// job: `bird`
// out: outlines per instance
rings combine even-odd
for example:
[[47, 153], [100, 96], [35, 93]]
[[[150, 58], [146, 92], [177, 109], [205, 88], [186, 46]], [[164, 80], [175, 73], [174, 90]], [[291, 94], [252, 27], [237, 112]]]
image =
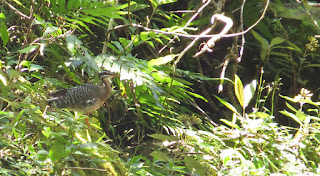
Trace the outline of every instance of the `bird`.
[[[85, 84], [81, 85], [67, 89], [63, 89], [48, 95], [52, 97], [47, 100], [49, 107], [61, 108], [65, 108], [65, 109], [79, 113], [88, 115], [98, 109], [103, 106], [107, 99], [110, 97], [112, 90], [111, 84], [109, 79], [119, 75], [106, 70], [99, 73], [99, 77], [104, 84], [105, 85], [101, 85]], [[86, 119], [86, 123], [90, 128], [89, 124], [88, 119]]]

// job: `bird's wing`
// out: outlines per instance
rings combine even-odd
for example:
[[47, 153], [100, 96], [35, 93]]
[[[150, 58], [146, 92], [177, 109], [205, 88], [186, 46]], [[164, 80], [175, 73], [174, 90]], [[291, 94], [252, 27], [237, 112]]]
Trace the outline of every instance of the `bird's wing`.
[[80, 86], [69, 88], [71, 89], [63, 90], [59, 91], [51, 95], [56, 96], [47, 100], [49, 104], [50, 105], [54, 105], [59, 108], [67, 108], [71, 110], [82, 111], [87, 111], [83, 108], [90, 107], [95, 104], [95, 102], [99, 100], [99, 95], [101, 88], [98, 86], [89, 84], [85, 84]]
[[54, 98], [62, 96], [66, 94], [68, 90], [66, 89], [63, 89], [59, 90], [53, 93], [49, 94], [49, 96]]

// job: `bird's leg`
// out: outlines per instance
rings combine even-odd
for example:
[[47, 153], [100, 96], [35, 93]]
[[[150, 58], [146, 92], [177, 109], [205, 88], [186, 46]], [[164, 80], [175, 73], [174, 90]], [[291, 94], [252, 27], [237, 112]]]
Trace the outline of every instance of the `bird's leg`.
[[90, 126], [89, 122], [89, 118], [88, 118], [90, 114], [91, 113], [87, 113], [84, 115], [88, 115], [87, 116], [85, 119], [87, 125], [89, 129], [91, 129]]

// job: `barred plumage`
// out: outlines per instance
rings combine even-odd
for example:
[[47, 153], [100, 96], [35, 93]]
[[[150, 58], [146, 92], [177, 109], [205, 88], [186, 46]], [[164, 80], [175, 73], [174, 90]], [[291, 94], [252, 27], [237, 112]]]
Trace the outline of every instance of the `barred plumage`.
[[111, 86], [109, 80], [109, 78], [116, 76], [116, 74], [111, 73], [108, 71], [104, 71], [100, 73], [99, 72], [99, 76], [105, 85], [103, 86], [90, 84], [86, 84], [67, 89], [61, 90], [50, 95], [53, 97], [47, 100], [49, 105], [59, 108], [65, 108], [69, 110], [87, 114], [96, 110], [100, 108], [105, 102], [109, 98], [111, 91]]

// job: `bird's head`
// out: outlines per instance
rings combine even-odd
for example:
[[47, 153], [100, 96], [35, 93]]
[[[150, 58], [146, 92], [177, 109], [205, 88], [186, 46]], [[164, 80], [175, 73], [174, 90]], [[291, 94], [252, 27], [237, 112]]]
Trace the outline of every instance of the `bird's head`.
[[99, 73], [99, 78], [102, 79], [107, 78], [108, 79], [114, 77], [119, 77], [119, 74], [111, 72], [107, 70], [105, 70]]

